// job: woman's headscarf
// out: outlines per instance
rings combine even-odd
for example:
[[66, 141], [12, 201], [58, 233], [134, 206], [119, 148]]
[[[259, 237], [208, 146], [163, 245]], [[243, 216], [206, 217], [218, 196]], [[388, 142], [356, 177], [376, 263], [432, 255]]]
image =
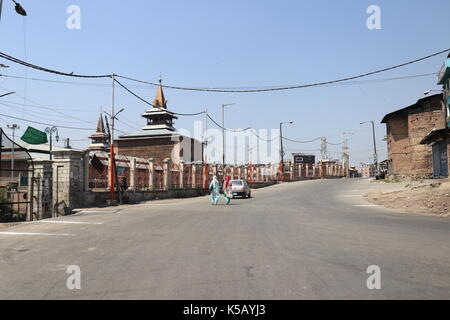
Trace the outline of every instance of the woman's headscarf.
[[230, 176], [226, 176], [225, 181], [225, 187], [226, 189], [229, 185], [230, 181]]

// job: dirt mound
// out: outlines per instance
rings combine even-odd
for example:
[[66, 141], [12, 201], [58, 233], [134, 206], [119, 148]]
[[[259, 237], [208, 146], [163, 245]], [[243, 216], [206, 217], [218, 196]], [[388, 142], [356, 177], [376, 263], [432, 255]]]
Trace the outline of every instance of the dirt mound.
[[367, 195], [367, 199], [374, 204], [381, 205], [385, 207], [395, 209], [406, 212], [422, 213], [427, 214], [434, 214], [447, 216], [450, 214], [449, 210], [450, 206], [450, 181], [442, 181], [440, 182], [413, 184], [408, 184], [405, 186], [405, 190], [385, 193], [380, 192]]

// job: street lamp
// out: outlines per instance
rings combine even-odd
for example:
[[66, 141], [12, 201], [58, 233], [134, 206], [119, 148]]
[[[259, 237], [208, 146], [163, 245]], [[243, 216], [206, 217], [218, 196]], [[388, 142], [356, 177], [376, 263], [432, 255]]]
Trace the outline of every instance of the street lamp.
[[56, 137], [55, 137], [57, 142], [59, 142], [59, 135], [58, 130], [56, 126], [52, 126], [54, 127], [48, 127], [45, 129], [45, 133], [49, 135], [50, 155], [50, 160], [52, 160], [52, 137], [54, 133], [56, 133]]
[[[18, 14], [23, 16], [27, 16], [27, 14], [24, 8], [18, 3], [14, 0], [11, 1], [15, 4], [15, 10]], [[0, 20], [1, 18], [1, 14], [2, 10], [3, 0], [0, 0]]]
[[378, 158], [377, 154], [376, 141], [375, 128], [374, 121], [365, 121], [367, 122], [363, 122], [359, 123], [362, 125], [363, 124], [370, 123], [372, 124], [373, 140], [374, 149], [374, 153], [373, 157], [374, 157], [373, 161], [375, 166], [376, 172], [377, 175], [379, 170], [378, 163]]
[[225, 114], [224, 109], [225, 111], [225, 107], [229, 106], [236, 105], [236, 103], [232, 103], [228, 104], [222, 104], [222, 127], [223, 145], [223, 170], [225, 170], [225, 133]]
[[285, 180], [284, 179], [284, 157], [283, 140], [282, 125], [285, 124], [291, 124], [291, 125], [295, 122], [289, 121], [291, 122], [281, 122], [280, 125], [280, 160], [281, 158], [280, 167], [281, 181]]
[[15, 131], [21, 129], [19, 128], [21, 127], [16, 124], [9, 125], [8, 123], [7, 128], [12, 130], [13, 134], [12, 135], [13, 139], [12, 140], [12, 148], [11, 167], [11, 182], [13, 182], [14, 178], [14, 166], [15, 148]]
[[27, 16], [27, 14], [24, 8], [18, 3], [14, 0], [11, 1], [14, 2], [15, 6], [15, 10], [18, 14], [23, 16]]

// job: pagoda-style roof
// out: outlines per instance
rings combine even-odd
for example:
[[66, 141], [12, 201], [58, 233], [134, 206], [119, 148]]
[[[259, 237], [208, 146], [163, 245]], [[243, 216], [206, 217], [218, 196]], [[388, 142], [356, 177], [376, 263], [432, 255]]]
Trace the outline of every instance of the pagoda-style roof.
[[141, 116], [147, 119], [147, 124], [142, 130], [150, 131], [151, 130], [164, 130], [175, 131], [175, 128], [173, 126], [173, 120], [178, 119], [175, 114], [167, 109], [167, 101], [165, 99], [161, 83], [161, 79], [158, 88], [157, 86], [156, 96], [151, 109], [148, 110]]
[[165, 100], [165, 99], [161, 83], [161, 81], [160, 79], [160, 84], [157, 89], [156, 96], [156, 97], [153, 103], [153, 106], [157, 108], [162, 108], [166, 109], [167, 107], [167, 100]]
[[97, 126], [96, 132], [89, 136], [90, 139], [92, 139], [92, 143], [89, 145], [88, 149], [93, 150], [105, 150], [109, 148], [109, 136], [106, 132], [104, 123], [102, 115], [102, 113], [100, 113], [100, 114]]

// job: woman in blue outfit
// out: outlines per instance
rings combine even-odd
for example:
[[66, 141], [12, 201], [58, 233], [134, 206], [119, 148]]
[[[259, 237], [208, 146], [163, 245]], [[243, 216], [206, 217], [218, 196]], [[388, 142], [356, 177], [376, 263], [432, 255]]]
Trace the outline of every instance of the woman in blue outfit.
[[216, 175], [215, 177], [214, 175], [213, 179], [210, 184], [209, 187], [211, 202], [212, 205], [217, 205], [220, 197], [220, 185]]

